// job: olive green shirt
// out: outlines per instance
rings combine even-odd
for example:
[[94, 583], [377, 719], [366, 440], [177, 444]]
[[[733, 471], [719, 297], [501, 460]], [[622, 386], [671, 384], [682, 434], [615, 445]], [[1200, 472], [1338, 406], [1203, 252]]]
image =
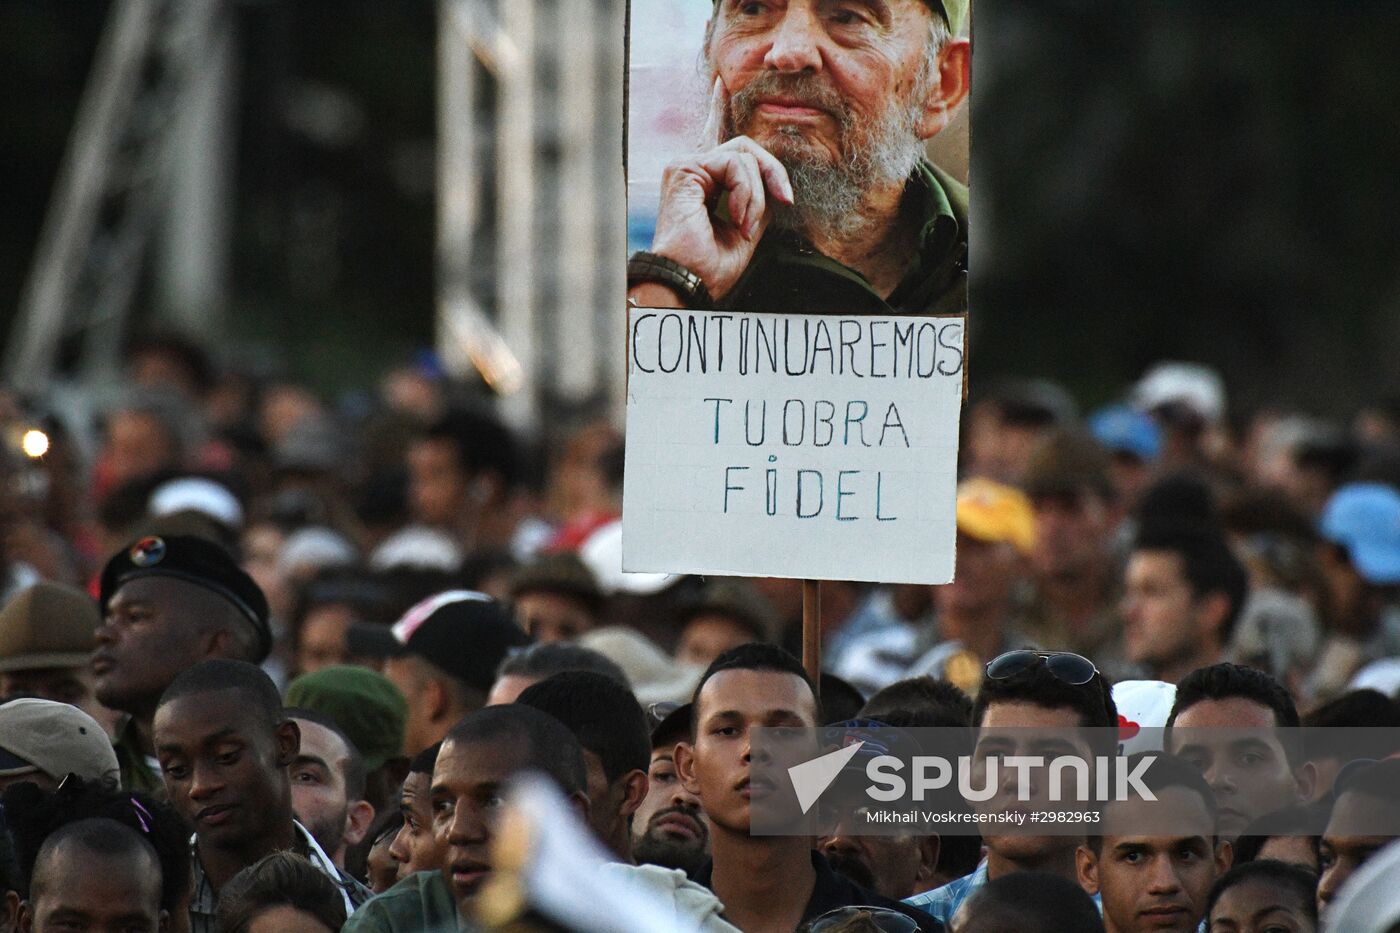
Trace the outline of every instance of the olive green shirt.
[[148, 793], [164, 801], [166, 794], [162, 777], [158, 769], [152, 768], [139, 744], [136, 726], [133, 719], [127, 717], [118, 728], [113, 744], [120, 771], [121, 786], [124, 790]]
[[904, 197], [915, 199], [912, 206], [921, 222], [917, 253], [895, 290], [886, 298], [876, 293], [862, 274], [817, 251], [811, 243], [789, 230], [769, 230], [758, 244], [753, 259], [734, 287], [716, 304], [721, 310], [858, 315], [921, 314], [930, 315], [963, 313], [967, 310], [967, 188], [927, 161], [921, 159], [911, 176]]
[[369, 899], [352, 914], [343, 928], [343, 933], [457, 933], [459, 926], [455, 901], [442, 872], [435, 870], [415, 873], [397, 883], [384, 892]]

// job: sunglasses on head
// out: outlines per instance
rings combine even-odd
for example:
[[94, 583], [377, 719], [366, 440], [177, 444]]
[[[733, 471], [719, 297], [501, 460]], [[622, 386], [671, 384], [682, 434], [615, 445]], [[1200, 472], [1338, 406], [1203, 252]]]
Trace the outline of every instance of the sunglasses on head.
[[1052, 675], [1067, 685], [1079, 686], [1089, 683], [1099, 672], [1093, 662], [1082, 656], [1069, 652], [1050, 652], [1025, 649], [1003, 653], [986, 665], [986, 675], [993, 680], [1002, 680], [1010, 678], [1043, 662]]
[[919, 929], [918, 924], [912, 917], [888, 908], [872, 906], [847, 906], [830, 911], [815, 919], [808, 928], [809, 933], [824, 933], [835, 929], [841, 924], [849, 920], [862, 919], [870, 921], [882, 933], [914, 933]]

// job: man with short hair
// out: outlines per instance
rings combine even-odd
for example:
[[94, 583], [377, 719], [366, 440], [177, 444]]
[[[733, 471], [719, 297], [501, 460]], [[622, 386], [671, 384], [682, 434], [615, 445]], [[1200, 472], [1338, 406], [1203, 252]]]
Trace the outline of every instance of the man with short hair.
[[1270, 676], [1257, 670], [1225, 662], [1190, 672], [1178, 685], [1164, 736], [1165, 750], [1196, 766], [1212, 789], [1219, 809], [1219, 830], [1222, 837], [1233, 841], [1254, 818], [1308, 801], [1316, 776], [1312, 765], [1305, 761], [1298, 741], [1284, 732], [1300, 725], [1297, 710], [1286, 690]]
[[597, 837], [622, 861], [632, 863], [632, 818], [648, 792], [649, 739], [645, 714], [630, 691], [612, 679], [596, 673], [575, 671], [555, 675], [521, 692], [517, 702], [552, 715], [572, 731], [583, 747], [586, 768], [590, 823]]
[[375, 818], [375, 808], [364, 798], [366, 775], [364, 761], [349, 738], [332, 719], [315, 711], [295, 708], [286, 710], [287, 717], [297, 725], [300, 733], [300, 748], [290, 768], [293, 808], [299, 819], [340, 869], [345, 869], [347, 849], [362, 842]]
[[423, 930], [456, 930], [461, 920], [471, 916], [476, 898], [493, 871], [494, 814], [508, 782], [516, 775], [527, 770], [539, 771], [552, 780], [582, 815], [587, 813], [586, 777], [581, 747], [570, 731], [551, 716], [517, 703], [480, 709], [464, 717], [445, 738], [433, 769], [431, 788], [433, 828], [445, 850], [441, 867], [410, 874], [384, 893], [371, 899], [344, 927], [345, 933], [416, 933]]
[[88, 781], [118, 785], [120, 765], [106, 734], [98, 723], [83, 711], [67, 704], [42, 699], [20, 698], [0, 705], [0, 792], [11, 784], [27, 781], [34, 783], [44, 790], [54, 790], [71, 772]]
[[751, 835], [751, 762], [755, 728], [816, 729], [821, 719], [815, 691], [799, 660], [776, 646], [750, 643], [722, 654], [706, 671], [694, 693], [689, 741], [676, 745], [675, 762], [684, 787], [699, 798], [711, 822], [712, 862], [695, 872], [695, 880], [709, 887], [725, 905], [725, 918], [744, 931], [791, 931], [832, 909], [853, 905], [880, 905], [913, 917], [923, 931], [941, 930], [943, 924], [839, 876], [805, 836]]
[[347, 636], [355, 654], [386, 656], [384, 674], [407, 699], [408, 711], [404, 734], [404, 751], [411, 756], [442, 740], [450, 728], [466, 714], [485, 705], [498, 667], [511, 649], [528, 644], [529, 640], [497, 601], [483, 593], [466, 590], [452, 590], [437, 594], [414, 605], [389, 629], [376, 625], [353, 626]]
[[28, 896], [21, 909], [18, 929], [31, 933], [62, 933], [74, 930], [120, 930], [126, 933], [165, 933], [171, 917], [162, 907], [164, 882], [159, 857], [150, 843], [134, 830], [112, 819], [84, 819], [60, 827], [43, 842], [33, 867]]
[[690, 709], [687, 703], [669, 713], [651, 732], [651, 752], [647, 794], [633, 817], [633, 853], [638, 863], [680, 869], [690, 876], [708, 860], [710, 834], [708, 820], [697, 796], [686, 789], [679, 779], [674, 762], [675, 746], [689, 737]]
[[415, 522], [450, 533], [468, 549], [494, 549], [513, 550], [514, 538], [521, 520], [521, 511], [513, 500], [520, 473], [519, 447], [508, 428], [493, 416], [477, 411], [456, 410], [444, 414], [411, 443], [406, 454], [409, 507]]
[[[971, 715], [978, 736], [974, 755], [979, 758], [1030, 754], [1051, 758], [1069, 754], [1087, 758], [1113, 754], [1118, 716], [1109, 686], [1090, 660], [1074, 654], [1020, 650], [1003, 654], [988, 664]], [[1044, 871], [1076, 881], [1075, 851], [1084, 837], [1071, 835], [1034, 836], [1021, 833], [1002, 835], [983, 833], [987, 856], [973, 873], [933, 890], [910, 898], [905, 902], [948, 922], [966, 900], [989, 881], [1022, 871]], [[1068, 730], [1097, 730], [1081, 737], [1070, 737]]]
[[72, 587], [41, 580], [23, 590], [0, 609], [0, 702], [19, 695], [72, 704], [100, 722], [110, 722], [112, 714], [96, 701], [89, 660], [96, 643], [96, 632], [102, 621], [95, 603], [87, 593]]
[[515, 702], [525, 689], [551, 676], [568, 671], [590, 671], [613, 679], [627, 688], [631, 686], [626, 675], [618, 664], [600, 652], [570, 642], [548, 642], [532, 644], [511, 652], [500, 665], [487, 700], [487, 705], [496, 705]]
[[1381, 849], [1391, 844], [1400, 834], [1400, 760], [1391, 759], [1372, 763], [1355, 762], [1344, 768], [1337, 778], [1330, 815], [1319, 845], [1320, 876], [1317, 888], [1318, 910], [1327, 921], [1326, 910], [1352, 874]]
[[1141, 762], [1150, 761], [1139, 780], [1156, 799], [1112, 799], [1103, 805], [1098, 833], [1090, 837], [1077, 851], [1079, 882], [1087, 892], [1101, 896], [1106, 933], [1143, 933], [1160, 930], [1194, 933], [1206, 913], [1209, 894], [1217, 878], [1231, 865], [1231, 843], [1217, 838], [1215, 796], [1193, 766], [1170, 756], [1148, 753], [1130, 756], [1122, 766], [1135, 774]]
[[923, 143], [946, 127], [969, 89], [970, 45], [958, 36], [966, 16], [966, 0], [862, 2], [833, 15], [824, 1], [804, 0], [759, 5], [717, 0], [705, 37], [703, 62], [711, 93], [705, 152], [670, 164], [663, 176], [652, 249], [629, 261], [629, 298], [644, 307], [694, 307], [843, 314], [956, 313], [966, 310], [966, 189], [924, 159]]
[[1057, 875], [1041, 872], [1020, 872], [989, 882], [967, 901], [954, 917], [950, 929], [954, 933], [1102, 933], [1104, 926], [1098, 907], [1080, 886]]
[[1138, 535], [1125, 570], [1122, 607], [1126, 661], [1144, 668], [1149, 678], [1173, 683], [1191, 671], [1221, 661], [1248, 594], [1247, 573], [1220, 532], [1206, 529], [1144, 528]]
[[259, 664], [267, 657], [272, 643], [268, 604], [259, 587], [222, 547], [200, 538], [176, 535], [143, 538], [110, 559], [101, 576], [99, 606], [104, 616], [91, 662], [97, 698], [103, 705], [130, 714], [115, 742], [123, 788], [163, 794], [152, 738], [153, 718], [162, 694], [178, 674], [207, 659], [228, 658]]
[[340, 887], [348, 914], [371, 895], [369, 891], [335, 866], [327, 852], [294, 817], [289, 770], [298, 753], [301, 738], [296, 723], [286, 718], [275, 686], [265, 673], [247, 662], [215, 659], [199, 663], [176, 677], [160, 700], [153, 722], [156, 750], [171, 804], [192, 826], [193, 892], [189, 905], [190, 933], [213, 933], [220, 891], [237, 873], [273, 851], [294, 850], [308, 859]]
[[433, 770], [442, 743], [438, 743], [421, 752], [411, 760], [408, 773], [402, 785], [399, 808], [404, 820], [390, 847], [390, 855], [399, 864], [398, 875], [399, 880], [420, 871], [439, 871], [442, 867], [445, 854], [445, 842], [434, 833], [430, 800], [430, 791]]

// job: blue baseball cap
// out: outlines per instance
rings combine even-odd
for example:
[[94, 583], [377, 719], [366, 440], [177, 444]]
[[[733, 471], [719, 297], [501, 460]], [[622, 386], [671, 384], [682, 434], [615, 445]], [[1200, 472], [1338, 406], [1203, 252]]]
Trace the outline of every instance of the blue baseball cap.
[[1089, 417], [1088, 426], [1094, 437], [1107, 449], [1114, 452], [1131, 454], [1146, 462], [1155, 460], [1159, 456], [1161, 445], [1161, 431], [1154, 419], [1147, 414], [1122, 404], [1103, 407]]
[[1378, 585], [1400, 584], [1400, 491], [1381, 483], [1356, 483], [1343, 486], [1329, 499], [1321, 517], [1320, 532], [1325, 539], [1346, 549], [1354, 567], [1366, 582]]

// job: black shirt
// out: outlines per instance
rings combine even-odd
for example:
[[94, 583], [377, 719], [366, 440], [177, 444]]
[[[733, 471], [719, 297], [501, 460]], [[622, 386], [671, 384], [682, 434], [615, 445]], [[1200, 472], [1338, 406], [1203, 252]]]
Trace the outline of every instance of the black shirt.
[[[887, 908], [914, 918], [923, 933], [942, 933], [946, 929], [939, 920], [928, 914], [864, 888], [833, 869], [823, 855], [813, 849], [810, 853], [813, 867], [816, 873], [815, 885], [802, 915], [799, 928], [829, 911], [848, 906], [867, 906]], [[693, 881], [712, 889], [713, 861], [708, 861], [691, 876]]]

